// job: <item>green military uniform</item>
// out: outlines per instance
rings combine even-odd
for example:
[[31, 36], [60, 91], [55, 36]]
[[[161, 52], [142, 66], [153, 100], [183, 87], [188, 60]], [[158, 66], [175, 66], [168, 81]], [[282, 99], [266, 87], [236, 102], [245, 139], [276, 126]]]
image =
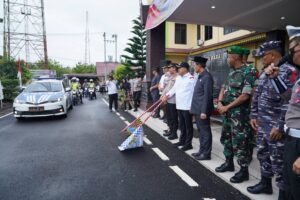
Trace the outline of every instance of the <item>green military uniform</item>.
[[[250, 113], [250, 100], [242, 104], [237, 107], [231, 109], [224, 115], [223, 122], [223, 127], [221, 139], [221, 142], [224, 146], [224, 152], [223, 152], [226, 157], [231, 157], [236, 156], [238, 159], [238, 164], [243, 167], [247, 167], [250, 163], [252, 158], [251, 152], [253, 137], [253, 132], [251, 127], [249, 123], [250, 119], [249, 117]], [[251, 95], [254, 85], [256, 78], [251, 71], [249, 66], [244, 65], [237, 69], [233, 69], [228, 76], [226, 83], [224, 86], [225, 88], [224, 98], [222, 103], [226, 106], [236, 100], [240, 95], [245, 94]], [[241, 48], [231, 48], [231, 52], [229, 53], [242, 55], [243, 51]]]

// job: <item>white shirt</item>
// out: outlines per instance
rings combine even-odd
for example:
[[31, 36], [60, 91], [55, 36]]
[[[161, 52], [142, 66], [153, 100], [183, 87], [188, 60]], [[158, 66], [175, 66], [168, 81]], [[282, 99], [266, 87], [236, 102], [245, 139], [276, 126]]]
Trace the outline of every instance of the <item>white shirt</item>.
[[114, 80], [110, 81], [107, 81], [106, 83], [108, 90], [108, 95], [117, 94], [117, 90], [116, 81]]
[[176, 94], [176, 107], [178, 110], [182, 110], [189, 111], [191, 108], [192, 99], [194, 91], [194, 87], [196, 82], [194, 78], [194, 76], [189, 73], [188, 73], [183, 76], [178, 76], [176, 79], [176, 81], [174, 87], [166, 94], [169, 98]]

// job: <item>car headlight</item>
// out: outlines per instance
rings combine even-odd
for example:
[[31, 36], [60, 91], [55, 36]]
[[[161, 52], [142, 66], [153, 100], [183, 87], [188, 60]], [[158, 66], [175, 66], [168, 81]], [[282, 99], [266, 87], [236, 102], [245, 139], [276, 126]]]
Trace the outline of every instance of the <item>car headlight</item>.
[[27, 103], [23, 100], [21, 100], [15, 99], [14, 103], [20, 104], [24, 104]]
[[59, 98], [55, 100], [50, 101], [53, 103], [62, 102], [63, 101], [63, 97]]

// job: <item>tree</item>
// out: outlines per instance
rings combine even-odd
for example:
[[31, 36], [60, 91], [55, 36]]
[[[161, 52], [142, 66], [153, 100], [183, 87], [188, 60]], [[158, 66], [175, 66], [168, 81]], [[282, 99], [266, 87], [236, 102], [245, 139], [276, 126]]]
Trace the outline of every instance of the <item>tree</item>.
[[[57, 75], [57, 77], [62, 78], [64, 74], [68, 74], [72, 73], [72, 69], [69, 67], [63, 67], [58, 61], [52, 60], [48, 60], [48, 66], [49, 70], [55, 70]], [[43, 61], [39, 61], [29, 66], [30, 69], [39, 69], [43, 70], [44, 68], [44, 63]]]
[[90, 73], [95, 74], [96, 72], [96, 66], [92, 64], [88, 65], [82, 64], [83, 63], [79, 63], [75, 65], [77, 66], [72, 70], [74, 74], [75, 73], [81, 74]]
[[142, 69], [141, 73], [145, 73], [146, 63], [146, 32], [144, 31], [144, 27], [141, 21], [141, 17], [137, 17], [139, 18], [133, 20], [133, 24], [134, 24], [131, 32], [134, 36], [130, 38], [128, 44], [127, 42], [128, 47], [123, 50], [129, 55], [124, 55], [120, 56], [125, 59], [121, 61], [124, 66], [141, 67]]
[[122, 65], [122, 64], [117, 66], [113, 73], [113, 76], [116, 80], [121, 81], [123, 79], [127, 78], [129, 79], [133, 77], [134, 75], [134, 73], [132, 69], [128, 66]]

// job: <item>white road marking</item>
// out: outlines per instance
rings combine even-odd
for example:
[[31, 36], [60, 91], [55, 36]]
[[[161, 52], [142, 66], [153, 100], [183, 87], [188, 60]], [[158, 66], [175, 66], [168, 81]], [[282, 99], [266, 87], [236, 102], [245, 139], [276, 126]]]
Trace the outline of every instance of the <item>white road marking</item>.
[[143, 141], [148, 145], [152, 145], [152, 142], [145, 136], [144, 135]]
[[199, 187], [199, 184], [196, 182], [187, 174], [177, 166], [170, 166], [171, 169], [185, 182], [191, 187]]
[[120, 115], [120, 119], [124, 121], [125, 121], [125, 118], [121, 116]]
[[158, 148], [152, 148], [153, 151], [164, 161], [169, 161], [169, 158]]
[[127, 124], [125, 125], [127, 125], [131, 124], [127, 121], [123, 121]]
[[3, 116], [0, 116], [0, 119], [2, 119], [9, 116], [13, 114], [12, 112]]
[[203, 198], [203, 200], [217, 200], [214, 198]]
[[109, 104], [106, 100], [102, 98], [102, 100], [105, 104], [109, 106]]
[[120, 113], [116, 112], [117, 115], [120, 116], [121, 116]]

